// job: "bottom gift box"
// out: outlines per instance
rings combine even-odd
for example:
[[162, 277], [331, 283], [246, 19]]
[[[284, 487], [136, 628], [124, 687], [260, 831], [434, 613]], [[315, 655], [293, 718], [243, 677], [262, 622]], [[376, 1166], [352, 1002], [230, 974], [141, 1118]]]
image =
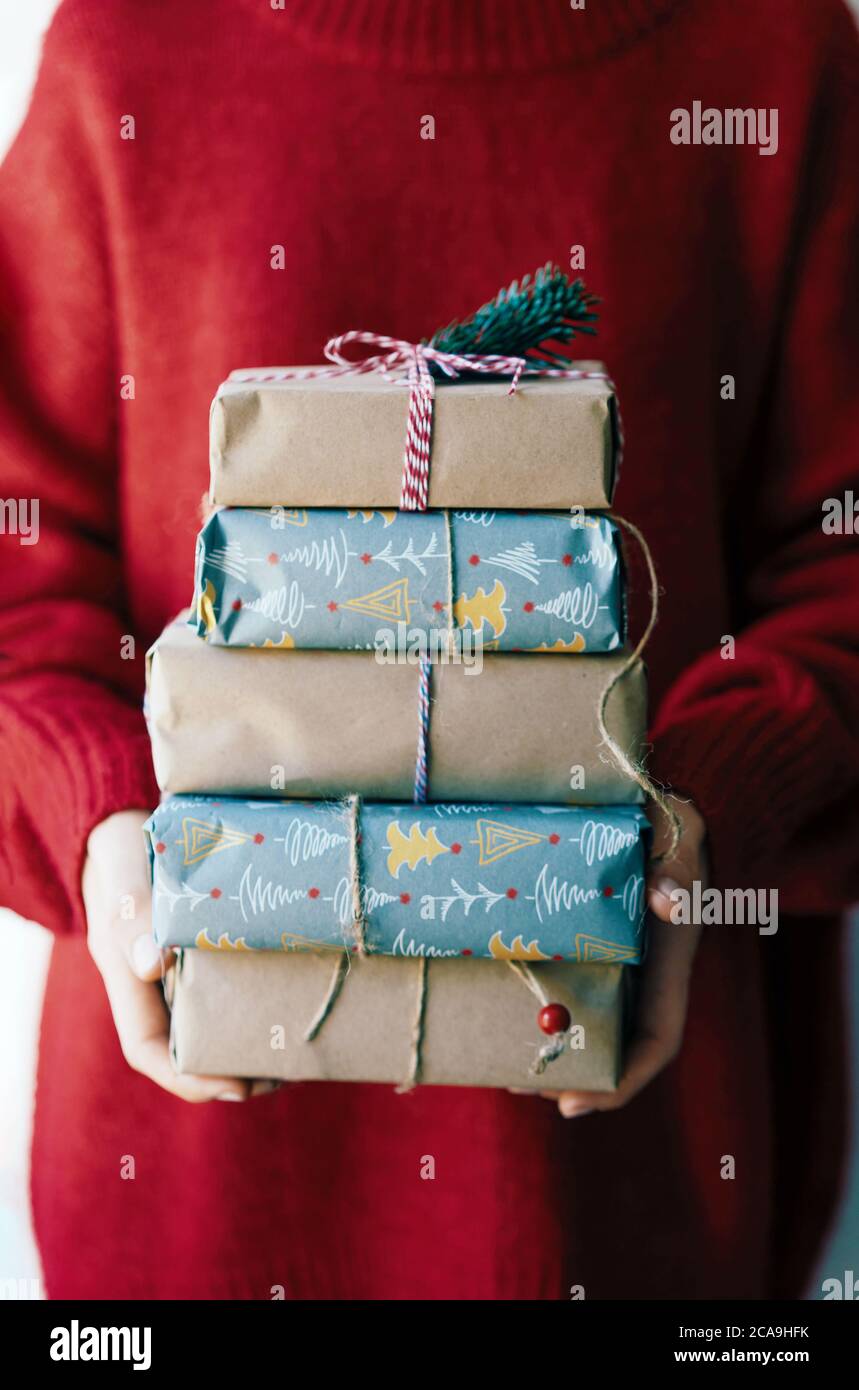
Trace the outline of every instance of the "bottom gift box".
[[[478, 959], [411, 959], [377, 956], [350, 959], [336, 953], [222, 952], [192, 949], [181, 952], [165, 983], [171, 1010], [171, 1048], [177, 1072], [291, 1080], [329, 1080], [413, 1084], [613, 1091], [619, 1082], [630, 982], [628, 966], [546, 963], [525, 966]], [[538, 1017], [555, 1025], [555, 1033], [542, 1032]]]

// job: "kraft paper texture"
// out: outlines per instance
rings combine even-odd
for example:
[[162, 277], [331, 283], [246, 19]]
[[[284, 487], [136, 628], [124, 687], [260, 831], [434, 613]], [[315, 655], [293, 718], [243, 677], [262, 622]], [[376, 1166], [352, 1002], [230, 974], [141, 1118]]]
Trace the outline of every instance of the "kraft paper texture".
[[[408, 1078], [420, 967], [418, 961], [381, 957], [354, 960], [332, 1012], [312, 1043], [302, 1038], [325, 996], [333, 969], [331, 954], [223, 953], [193, 950], [184, 952], [168, 983], [172, 999], [172, 1051], [177, 1072], [291, 1080], [363, 1081], [399, 1084]], [[539, 1002], [506, 964], [493, 961], [433, 960], [427, 964], [428, 983], [420, 1084], [523, 1088], [537, 1090], [574, 1088], [613, 1091], [620, 1075], [626, 981], [623, 966], [545, 964], [534, 967], [550, 999], [568, 1007], [574, 1025], [582, 1025], [584, 1047], [564, 1051], [538, 1078], [528, 1068], [545, 1036], [537, 1026]]]
[[194, 630], [214, 645], [326, 649], [408, 649], [410, 643], [446, 635], [452, 598], [453, 626], [486, 651], [538, 651], [563, 655], [617, 651], [625, 640], [622, 565], [617, 528], [609, 518], [598, 514], [494, 511], [404, 512], [389, 510], [221, 508], [207, 521], [196, 542]]
[[[277, 651], [217, 648], [197, 638], [181, 620], [165, 629], [148, 656], [148, 713], [156, 777], [163, 793], [199, 792], [334, 799], [353, 793], [376, 800], [409, 801], [413, 796], [418, 728], [418, 667], [413, 664], [379, 665], [373, 652]], [[495, 654], [486, 657], [479, 675], [458, 664], [433, 666], [429, 739], [429, 799], [438, 801], [541, 802], [552, 804], [631, 804], [644, 799], [637, 785], [610, 762], [600, 744], [596, 707], [604, 684], [623, 659], [623, 654], [550, 659], [540, 654]], [[613, 689], [607, 712], [608, 728], [630, 754], [640, 757], [646, 728], [645, 667], [638, 665]]]
[[[565, 959], [638, 963], [643, 949], [645, 860], [651, 826], [641, 809], [569, 807], [318, 802], [191, 796], [167, 798], [144, 826], [153, 876], [153, 931], [159, 946], [230, 950], [364, 949], [372, 954], [535, 961]], [[360, 899], [362, 926], [355, 926], [356, 904]]]
[[[397, 508], [400, 498], [409, 391], [377, 374], [279, 382], [243, 382], [236, 372], [218, 389], [210, 413], [211, 501], [231, 505], [252, 506]], [[435, 400], [429, 492], [430, 507], [564, 509], [576, 504], [593, 510], [610, 507], [615, 478], [613, 394], [605, 381], [524, 379], [511, 397], [508, 379], [437, 384]], [[576, 367], [596, 368], [602, 364], [576, 361]]]

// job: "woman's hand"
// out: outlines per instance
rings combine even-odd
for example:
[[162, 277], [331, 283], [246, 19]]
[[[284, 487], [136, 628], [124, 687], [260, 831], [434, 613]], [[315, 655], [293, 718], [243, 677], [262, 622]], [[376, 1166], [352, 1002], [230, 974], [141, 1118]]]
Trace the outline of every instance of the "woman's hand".
[[[628, 1050], [623, 1077], [615, 1092], [589, 1092], [585, 1091], [541, 1092], [547, 1098], [557, 1100], [561, 1114], [569, 1119], [596, 1111], [612, 1111], [626, 1104], [675, 1057], [682, 1043], [692, 965], [700, 936], [701, 926], [671, 924], [671, 893], [678, 888], [690, 890], [694, 880], [706, 881], [705, 824], [691, 802], [674, 801], [674, 807], [682, 823], [682, 836], [675, 856], [656, 865], [648, 880], [648, 901], [651, 914], [648, 951], [642, 970], [633, 1037]], [[663, 813], [655, 806], [650, 813], [654, 829], [654, 856], [662, 854], [670, 841], [670, 828]]]
[[240, 1100], [275, 1089], [278, 1083], [245, 1081], [226, 1077], [176, 1075], [169, 1054], [169, 1016], [158, 982], [173, 953], [159, 951], [151, 934], [151, 886], [142, 827], [148, 816], [142, 811], [129, 810], [109, 816], [90, 833], [81, 888], [87, 915], [89, 951], [103, 979], [123, 1054], [130, 1067], [181, 1099], [194, 1102], [218, 1099]]

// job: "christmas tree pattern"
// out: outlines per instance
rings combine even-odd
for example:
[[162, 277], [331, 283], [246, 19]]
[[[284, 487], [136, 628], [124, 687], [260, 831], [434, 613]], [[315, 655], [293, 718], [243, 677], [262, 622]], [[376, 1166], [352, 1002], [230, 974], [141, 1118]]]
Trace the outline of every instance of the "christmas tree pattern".
[[476, 825], [478, 839], [473, 842], [479, 845], [479, 865], [488, 865], [508, 855], [547, 841], [547, 836], [516, 826], [490, 819], [479, 818]]
[[515, 936], [509, 948], [504, 943], [502, 934], [499, 929], [491, 937], [489, 943], [489, 953], [494, 959], [501, 960], [539, 961], [550, 959], [540, 949], [536, 938], [525, 945], [521, 934]]
[[455, 906], [462, 906], [465, 918], [469, 915], [471, 908], [477, 905], [482, 906], [487, 913], [500, 902], [510, 899], [508, 890], [497, 892], [478, 882], [476, 891], [470, 891], [462, 887], [455, 879], [451, 879], [451, 893], [443, 895], [423, 895], [422, 900], [423, 905], [438, 905], [438, 914], [441, 921], [445, 921], [450, 910]]
[[422, 831], [419, 823], [415, 822], [410, 826], [408, 835], [404, 834], [397, 820], [387, 826], [386, 840], [390, 847], [387, 863], [388, 872], [393, 878], [398, 878], [400, 869], [405, 866], [413, 872], [423, 861], [429, 866], [439, 855], [449, 852], [449, 848], [440, 841], [434, 826], [430, 826], [426, 831]]
[[213, 941], [209, 936], [205, 929], [199, 932], [195, 938], [194, 944], [197, 949], [225, 951], [250, 951], [255, 949], [249, 946], [244, 937], [231, 939], [225, 931]]
[[164, 883], [159, 883], [155, 891], [156, 899], [168, 901], [171, 916], [179, 902], [188, 903], [189, 911], [192, 912], [203, 903], [211, 900], [211, 892], [201, 892], [194, 889], [188, 884], [183, 884], [173, 888]]
[[218, 569], [236, 579], [243, 581], [247, 579], [247, 561], [241, 545], [236, 540], [229, 540], [224, 545], [210, 549], [207, 554], [207, 564], [214, 568]]
[[[344, 876], [339, 882], [333, 895], [326, 895], [323, 901], [332, 903], [335, 916], [343, 928], [353, 920], [354, 904], [354, 893], [351, 879]], [[367, 884], [362, 884], [360, 891], [361, 908], [365, 916], [369, 917], [382, 906], [399, 901], [398, 895], [393, 895]]]
[[253, 871], [251, 865], [247, 865], [240, 881], [237, 894], [231, 896], [231, 900], [237, 902], [243, 919], [247, 923], [255, 916], [275, 913], [307, 898], [307, 889], [300, 886], [278, 882]]
[[639, 959], [639, 952], [637, 948], [625, 948], [614, 943], [598, 937], [581, 933], [575, 936], [575, 959], [580, 962], [613, 962], [617, 963], [635, 961]]
[[[416, 626], [427, 637], [446, 623], [453, 595], [453, 619], [459, 628], [470, 628], [484, 640], [484, 649], [570, 653], [584, 648], [570, 633], [587, 635], [587, 651], [611, 651], [622, 647], [624, 632], [620, 550], [615, 522], [595, 514], [574, 525], [568, 514], [474, 511], [407, 513], [384, 509], [246, 509], [238, 507], [218, 510], [205, 525], [197, 545], [195, 630], [217, 644], [250, 647], [289, 629], [303, 648], [350, 648], [366, 644], [366, 618]], [[367, 586], [367, 575], [387, 573], [392, 577], [410, 576], [409, 587]], [[284, 619], [285, 598], [300, 581], [303, 603], [291, 601], [289, 620]], [[287, 538], [287, 527], [300, 527], [303, 536]], [[569, 584], [572, 574], [583, 583]]]
[[383, 953], [460, 954], [499, 960], [575, 959], [632, 962], [640, 959], [645, 897], [645, 854], [649, 827], [644, 813], [634, 808], [593, 808], [449, 805], [427, 808], [362, 801], [356, 810], [331, 803], [186, 796], [167, 799], [147, 825], [153, 875], [153, 925], [159, 945], [211, 949], [343, 949], [355, 943], [354, 914], [359, 895], [366, 949]]
[[412, 538], [398, 555], [393, 552], [392, 544], [389, 540], [386, 546], [371, 557], [372, 561], [386, 564], [398, 574], [401, 563], [409, 563], [422, 575], [426, 575], [427, 571], [425, 562], [432, 559], [448, 559], [447, 553], [439, 551], [437, 533], [433, 532], [427, 544], [422, 552], [417, 552]]
[[509, 570], [523, 578], [533, 585], [539, 584], [541, 566], [556, 565], [560, 562], [558, 557], [538, 557], [534, 543], [529, 540], [487, 558], [485, 563]]
[[345, 533], [340, 529], [337, 535], [331, 535], [320, 540], [314, 539], [284, 552], [278, 558], [285, 566], [300, 565], [311, 571], [322, 573], [327, 577], [333, 574], [335, 578], [335, 587], [339, 588], [346, 576], [350, 554]]
[[182, 821], [182, 838], [180, 842], [184, 848], [183, 864], [188, 865], [195, 864], [211, 855], [235, 848], [252, 841], [254, 837], [247, 833], [193, 818], [185, 817]]
[[280, 946], [283, 951], [318, 951], [336, 949], [342, 949], [342, 944], [335, 947], [331, 941], [318, 940], [303, 936], [293, 932], [284, 932], [280, 935]]
[[394, 521], [397, 516], [397, 509], [348, 509], [347, 515], [349, 519], [354, 519], [360, 517], [365, 524], [371, 521], [373, 517], [377, 515], [381, 517], [385, 528], [389, 527]]
[[496, 580], [491, 593], [487, 593], [481, 586], [469, 597], [464, 593], [454, 602], [454, 615], [457, 626], [462, 628], [468, 623], [475, 631], [482, 632], [484, 622], [493, 629], [493, 639], [497, 639], [506, 631], [507, 619], [503, 606], [507, 596], [507, 591], [500, 580]]
[[203, 629], [203, 635], [207, 637], [216, 628], [217, 624], [214, 608], [216, 593], [214, 586], [211, 581], [207, 580], [204, 587], [198, 595], [197, 602], [197, 617], [198, 627]]
[[489, 528], [492, 524], [496, 515], [496, 511], [480, 510], [482, 511], [467, 511], [457, 510], [452, 513], [453, 517], [464, 522], [485, 528]]
[[389, 584], [364, 595], [346, 601], [339, 606], [373, 618], [396, 622], [401, 621], [410, 622], [409, 582], [406, 576]]

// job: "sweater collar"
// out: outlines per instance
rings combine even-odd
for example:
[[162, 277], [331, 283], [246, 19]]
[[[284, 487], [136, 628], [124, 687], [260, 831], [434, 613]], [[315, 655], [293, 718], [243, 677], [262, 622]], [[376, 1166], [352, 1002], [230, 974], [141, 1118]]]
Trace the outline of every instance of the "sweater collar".
[[683, 0], [586, 0], [584, 9], [573, 8], [570, 0], [286, 0], [285, 8], [275, 15], [307, 49], [334, 60], [416, 73], [470, 74], [537, 71], [585, 64], [626, 47], [671, 13]]

